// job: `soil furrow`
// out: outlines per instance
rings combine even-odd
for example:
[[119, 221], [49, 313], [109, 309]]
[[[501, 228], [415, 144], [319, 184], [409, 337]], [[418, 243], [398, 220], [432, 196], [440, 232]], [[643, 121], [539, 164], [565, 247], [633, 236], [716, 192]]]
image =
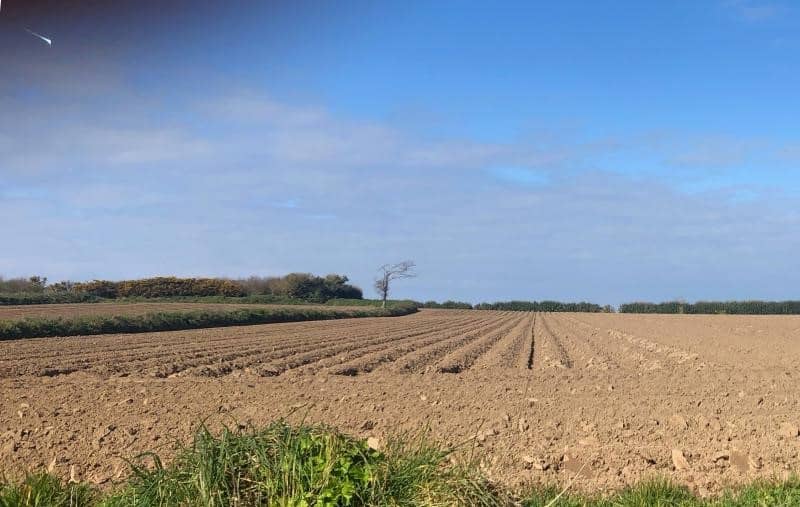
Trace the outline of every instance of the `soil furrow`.
[[330, 369], [331, 373], [351, 376], [370, 372], [387, 363], [392, 363], [401, 357], [431, 344], [438, 343], [486, 325], [492, 318], [482, 318], [473, 320], [463, 327], [448, 330], [440, 334], [436, 334], [398, 343], [380, 350], [368, 353], [354, 360], [336, 366]]
[[591, 333], [586, 330], [580, 329], [575, 329], [569, 322], [565, 321], [553, 314], [550, 319], [548, 324], [551, 330], [558, 335], [563, 343], [567, 344], [573, 364], [585, 369], [595, 369], [599, 370], [618, 369], [619, 366], [610, 354], [596, 345], [589, 337]]
[[528, 333], [533, 316], [533, 313], [523, 313], [520, 319], [516, 321], [514, 326], [498, 340], [483, 354], [472, 363], [471, 368], [498, 368], [519, 367], [519, 362], [517, 360], [523, 348], [530, 343]]
[[454, 321], [450, 324], [445, 324], [426, 329], [422, 329], [412, 332], [407, 332], [403, 335], [390, 340], [381, 341], [362, 348], [353, 350], [343, 354], [324, 359], [297, 369], [296, 373], [303, 374], [314, 374], [318, 372], [331, 370], [340, 371], [343, 365], [359, 361], [362, 357], [374, 354], [379, 354], [387, 350], [393, 350], [409, 343], [419, 344], [425, 341], [438, 339], [439, 334], [453, 328], [457, 328], [462, 325], [470, 325], [480, 320], [473, 316]]
[[520, 322], [524, 322], [525, 315], [523, 314], [518, 317], [509, 320], [507, 324], [492, 332], [485, 335], [463, 347], [452, 352], [440, 359], [437, 364], [433, 365], [434, 370], [441, 373], [459, 373], [468, 369], [472, 366], [474, 362], [493, 347], [499, 340], [508, 335], [518, 326]]
[[572, 368], [572, 360], [567, 351], [564, 345], [559, 338], [550, 328], [547, 321], [547, 317], [545, 313], [539, 313], [540, 317], [538, 321], [540, 332], [537, 336], [541, 336], [539, 348], [537, 346], [537, 354], [539, 354], [539, 364], [545, 367], [550, 367], [567, 369]]
[[451, 338], [431, 344], [416, 350], [399, 358], [387, 368], [393, 371], [400, 372], [420, 372], [424, 371], [437, 362], [440, 358], [457, 349], [464, 346], [473, 341], [479, 339], [486, 334], [504, 326], [505, 325], [507, 316], [502, 314], [496, 316], [486, 327], [476, 330], [457, 334]]

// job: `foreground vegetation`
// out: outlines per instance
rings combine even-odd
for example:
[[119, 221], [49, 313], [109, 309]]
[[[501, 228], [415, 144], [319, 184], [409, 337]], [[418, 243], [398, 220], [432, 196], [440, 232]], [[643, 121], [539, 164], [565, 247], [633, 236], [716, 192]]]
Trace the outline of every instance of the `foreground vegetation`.
[[759, 315], [793, 315], [800, 314], [800, 301], [702, 301], [694, 303], [688, 303], [680, 301], [670, 301], [672, 302], [652, 303], [642, 302], [622, 304], [619, 308], [619, 313], [647, 313], [670, 314], [726, 314]]
[[219, 507], [234, 505], [249, 506], [430, 506], [602, 506], [705, 506], [800, 505], [800, 480], [794, 479], [781, 483], [760, 482], [714, 499], [700, 499], [685, 488], [659, 480], [643, 483], [605, 498], [582, 496], [552, 487], [537, 486], [524, 491], [510, 492], [493, 485], [481, 471], [476, 461], [458, 461], [452, 452], [421, 437], [392, 438], [382, 446], [370, 446], [367, 441], [355, 439], [323, 426], [291, 425], [278, 421], [262, 429], [224, 429], [218, 436], [201, 426], [190, 445], [180, 450], [175, 460], [166, 467], [155, 454], [146, 454], [133, 461], [129, 478], [109, 491], [102, 491], [85, 484], [65, 484], [55, 477], [44, 473], [30, 475], [21, 482], [0, 482], [0, 507], [178, 506]]
[[397, 303], [384, 308], [374, 307], [366, 307], [352, 309], [296, 306], [261, 308], [243, 308], [219, 311], [169, 311], [149, 313], [142, 315], [104, 315], [50, 318], [29, 318], [18, 320], [0, 320], [0, 340], [58, 336], [66, 336], [167, 331], [260, 324], [367, 317], [385, 317], [406, 315], [417, 311], [416, 305]]

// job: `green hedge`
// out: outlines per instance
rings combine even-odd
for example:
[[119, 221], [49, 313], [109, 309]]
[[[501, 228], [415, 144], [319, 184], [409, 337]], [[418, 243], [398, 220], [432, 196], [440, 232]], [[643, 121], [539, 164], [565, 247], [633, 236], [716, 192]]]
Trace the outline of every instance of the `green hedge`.
[[264, 295], [250, 295], [237, 297], [227, 296], [178, 296], [151, 298], [139, 297], [129, 297], [103, 300], [112, 303], [156, 303], [160, 302], [169, 303], [203, 303], [226, 304], [263, 304], [286, 305], [318, 305], [322, 303], [301, 299], [294, 299], [282, 296]]
[[93, 303], [102, 301], [103, 299], [89, 294], [77, 293], [0, 293], [0, 305], [26, 305], [49, 304], [82, 303]]
[[611, 306], [602, 307], [597, 304], [585, 302], [572, 303], [568, 303], [553, 301], [508, 301], [506, 302], [482, 303], [475, 306], [476, 309], [489, 310], [518, 311], [560, 312], [611, 312]]
[[250, 308], [225, 311], [202, 311], [158, 312], [141, 315], [87, 316], [68, 318], [31, 318], [9, 321], [0, 321], [0, 340], [8, 340], [41, 337], [87, 335], [122, 333], [138, 333], [274, 323], [348, 318], [400, 316], [416, 312], [416, 306], [408, 305], [394, 305], [385, 309], [381, 308], [360, 309], [347, 311], [333, 308]]
[[[329, 306], [357, 306], [382, 307], [382, 300], [360, 299], [332, 299], [325, 302], [325, 304]], [[418, 308], [422, 306], [421, 304], [412, 300], [387, 300], [387, 308], [396, 307], [413, 306], [414, 308]]]

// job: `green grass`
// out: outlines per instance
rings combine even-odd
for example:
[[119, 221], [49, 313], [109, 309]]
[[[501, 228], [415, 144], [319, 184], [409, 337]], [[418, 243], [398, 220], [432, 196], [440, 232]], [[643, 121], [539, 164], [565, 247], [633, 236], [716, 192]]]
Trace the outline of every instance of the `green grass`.
[[[325, 304], [329, 306], [357, 306], [382, 307], [382, 300], [364, 299], [329, 299]], [[402, 307], [412, 305], [416, 307], [420, 307], [420, 304], [411, 300], [387, 300], [386, 306], [387, 308], [398, 307]]]
[[[565, 507], [702, 507], [800, 506], [800, 479], [794, 477], [786, 481], [758, 481], [744, 487], [727, 491], [719, 496], [705, 499], [697, 497], [686, 487], [673, 484], [663, 479], [654, 479], [620, 491], [606, 498], [567, 494], [558, 499], [552, 506]], [[528, 492], [522, 505], [526, 507], [545, 507], [561, 492], [556, 487], [540, 488]]]
[[220, 507], [229, 506], [399, 506], [448, 505], [493, 506], [506, 504], [505, 497], [493, 488], [473, 464], [454, 465], [448, 459], [451, 452], [429, 443], [423, 438], [389, 440], [381, 451], [371, 449], [365, 441], [350, 437], [323, 426], [291, 425], [279, 420], [263, 429], [225, 430], [216, 435], [201, 426], [191, 445], [180, 450], [172, 463], [165, 467], [155, 454], [142, 455], [131, 464], [132, 472], [128, 479], [110, 492], [101, 493], [87, 486], [62, 484], [50, 475], [31, 476], [19, 485], [11, 484], [0, 485], [0, 507], [33, 506], [117, 507], [152, 506]]
[[487, 480], [476, 462], [455, 460], [453, 450], [436, 445], [423, 436], [393, 438], [380, 450], [371, 449], [365, 441], [347, 436], [325, 426], [311, 425], [292, 425], [279, 420], [262, 429], [224, 429], [216, 434], [201, 426], [190, 445], [179, 450], [175, 459], [165, 466], [155, 454], [145, 454], [132, 461], [130, 477], [107, 492], [82, 484], [66, 484], [47, 474], [30, 475], [19, 483], [0, 481], [0, 507], [58, 506], [83, 507], [183, 506], [190, 507], [257, 506], [523, 506], [527, 507], [564, 506], [631, 507], [660, 506], [703, 507], [800, 506], [800, 480], [795, 478], [782, 482], [758, 482], [711, 499], [700, 499], [684, 487], [674, 485], [665, 480], [652, 480], [605, 497], [593, 497], [567, 493], [561, 496], [559, 488], [537, 486], [523, 492], [504, 491]]
[[142, 315], [86, 316], [67, 318], [29, 318], [17, 320], [0, 320], [0, 341], [36, 337], [89, 335], [119, 333], [135, 333], [193, 329], [274, 323], [366, 317], [385, 317], [406, 315], [418, 311], [414, 305], [395, 305], [385, 308], [361, 308], [354, 310], [348, 310], [333, 308], [314, 308], [299, 306], [264, 308], [242, 308], [233, 310], [156, 312]]
[[19, 483], [11, 483], [0, 480], [0, 507], [80, 507], [97, 505], [100, 498], [99, 493], [86, 484], [65, 484], [52, 475], [43, 473], [29, 475]]
[[214, 506], [221, 507], [230, 505], [333, 506], [385, 505], [408, 506], [434, 503], [440, 505], [495, 505], [481, 500], [494, 498], [474, 470], [441, 467], [445, 452], [418, 442], [408, 444], [393, 442], [382, 452], [369, 448], [365, 441], [354, 439], [322, 426], [290, 426], [283, 422], [276, 422], [261, 430], [239, 431], [224, 430], [218, 437], [203, 429], [199, 430], [192, 446], [183, 450], [170, 467], [163, 467], [156, 459], [154, 467], [135, 466], [133, 478], [125, 488], [107, 498], [103, 506], [159, 505]]

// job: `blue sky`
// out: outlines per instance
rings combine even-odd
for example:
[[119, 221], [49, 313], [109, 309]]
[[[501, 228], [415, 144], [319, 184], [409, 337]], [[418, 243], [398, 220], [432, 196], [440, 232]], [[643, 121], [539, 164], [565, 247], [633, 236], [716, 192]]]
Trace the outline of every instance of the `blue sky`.
[[[127, 278], [161, 274], [222, 276], [269, 275], [297, 271], [345, 273], [368, 291], [378, 265], [410, 258], [418, 263], [419, 278], [398, 283], [394, 296], [422, 299], [587, 299], [602, 303], [671, 299], [797, 298], [800, 278], [795, 259], [800, 243], [800, 127], [800, 68], [795, 64], [800, 45], [800, 8], [794, 2], [734, 0], [655, 2], [470, 2], [236, 2], [171, 2], [167, 8], [155, 2], [5, 2], [0, 13], [0, 233], [0, 275], [42, 274], [54, 279]], [[23, 32], [27, 26], [54, 39], [50, 48]]]

